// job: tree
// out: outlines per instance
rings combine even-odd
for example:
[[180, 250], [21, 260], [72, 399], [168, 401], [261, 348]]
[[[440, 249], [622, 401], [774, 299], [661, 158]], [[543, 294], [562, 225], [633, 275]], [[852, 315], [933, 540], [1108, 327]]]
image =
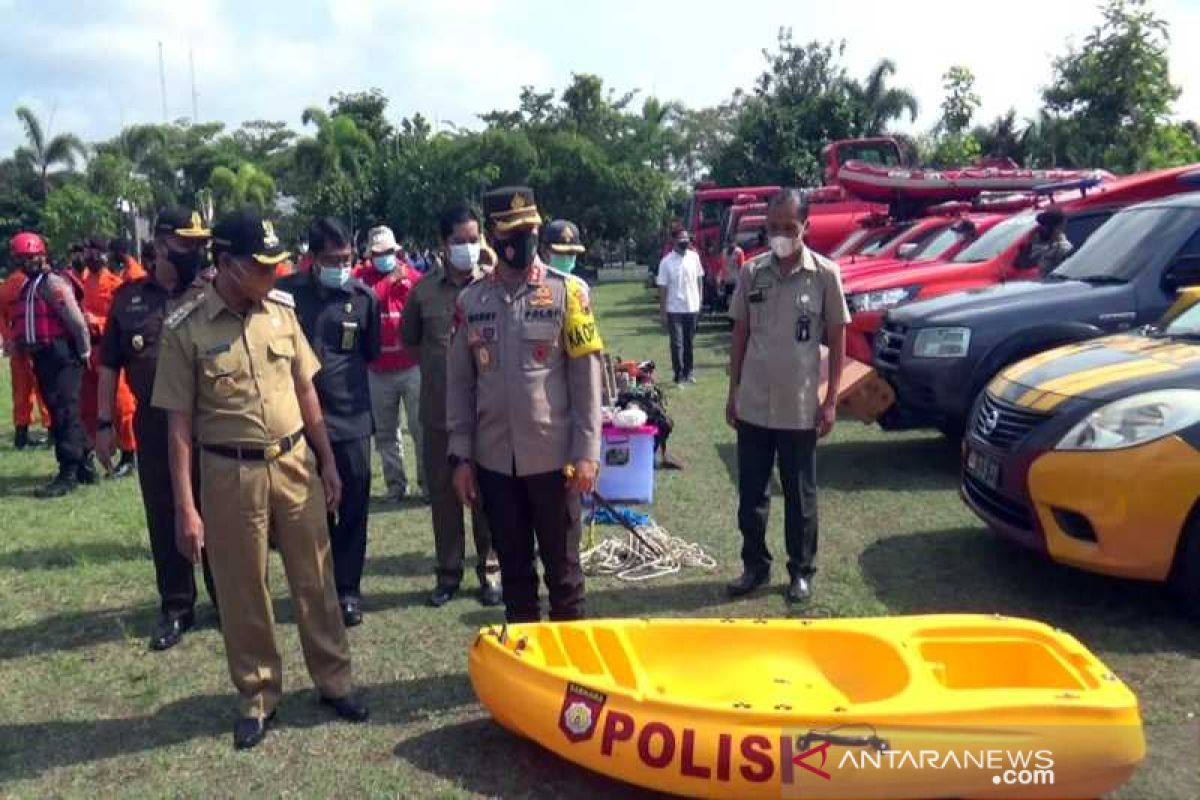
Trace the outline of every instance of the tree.
[[249, 204], [261, 211], [268, 211], [274, 206], [275, 184], [271, 177], [251, 163], [243, 162], [235, 171], [225, 166], [219, 166], [214, 169], [207, 184], [213, 193], [214, 205], [218, 212], [231, 210]]
[[1167, 44], [1169, 37], [1168, 23], [1156, 15], [1143, 0], [1110, 0], [1102, 7], [1102, 22], [1085, 38], [1083, 46], [1055, 59], [1053, 81], [1042, 93], [1047, 112], [1062, 119], [1070, 135], [1070, 151], [1060, 150], [1054, 154], [1067, 164], [1104, 166], [1114, 170], [1129, 171], [1143, 168], [1159, 128], [1167, 124], [1172, 106], [1182, 90], [1170, 80]]
[[118, 230], [118, 216], [115, 204], [77, 183], [70, 183], [62, 187], [53, 189], [47, 198], [43, 210], [41, 227], [48, 239], [53, 251], [61, 256], [68, 244], [90, 236], [114, 236]]
[[853, 80], [846, 81], [846, 89], [854, 106], [858, 124], [857, 134], [864, 136], [876, 136], [886, 133], [889, 123], [900, 118], [907, 113], [911, 121], [915, 121], [919, 108], [915, 95], [910, 90], [888, 86], [888, 80], [896, 73], [896, 65], [891, 59], [882, 59], [872, 68], [863, 84]]
[[286, 123], [281, 121], [253, 120], [242, 123], [241, 127], [231, 134], [232, 141], [241, 149], [246, 159], [258, 163], [264, 163], [288, 150], [296, 134], [288, 128]]
[[373, 201], [379, 176], [370, 169], [376, 148], [370, 136], [359, 129], [354, 119], [344, 115], [330, 116], [319, 108], [311, 107], [302, 112], [302, 123], [315, 126], [316, 136], [303, 138], [296, 144], [294, 156], [296, 166], [302, 179], [310, 182], [307, 196], [302, 198], [302, 209], [309, 215], [333, 214], [345, 217], [350, 224], [351, 230], [355, 229], [358, 215]]
[[821, 174], [819, 156], [821, 148], [828, 142], [853, 136], [862, 130], [860, 119], [864, 113], [863, 100], [854, 98], [850, 83], [840, 62], [845, 45], [812, 41], [806, 45], [794, 44], [790, 29], [782, 28], [779, 33], [776, 52], [763, 51], [767, 67], [757, 80], [753, 95], [742, 104], [733, 135], [714, 160], [711, 173], [717, 182], [727, 185], [791, 184], [819, 185]]
[[360, 131], [368, 135], [377, 147], [381, 147], [394, 136], [394, 128], [386, 118], [386, 111], [389, 101], [381, 89], [373, 88], [367, 91], [345, 93], [341, 92], [329, 99], [329, 114], [334, 117], [343, 116], [352, 119]]
[[1027, 145], [1029, 125], [1024, 131], [1020, 130], [1015, 109], [1010, 109], [1005, 114], [998, 117], [989, 125], [977, 125], [971, 132], [972, 137], [979, 143], [981, 155], [996, 157], [1006, 157], [1019, 164], [1025, 164], [1028, 158]]
[[19, 106], [16, 110], [16, 115], [23, 126], [27, 142], [25, 146], [19, 147], [14, 155], [16, 161], [34, 171], [38, 176], [42, 199], [47, 201], [50, 191], [50, 171], [59, 165], [70, 171], [75, 169], [77, 158], [81, 159], [86, 158], [86, 149], [81, 140], [73, 134], [63, 133], [49, 138], [38, 117], [27, 107]]
[[980, 98], [974, 91], [975, 76], [969, 68], [957, 65], [950, 67], [942, 77], [944, 90], [946, 95], [942, 103], [942, 115], [939, 126], [950, 135], [961, 135], [970, 125], [973, 117], [981, 102]]

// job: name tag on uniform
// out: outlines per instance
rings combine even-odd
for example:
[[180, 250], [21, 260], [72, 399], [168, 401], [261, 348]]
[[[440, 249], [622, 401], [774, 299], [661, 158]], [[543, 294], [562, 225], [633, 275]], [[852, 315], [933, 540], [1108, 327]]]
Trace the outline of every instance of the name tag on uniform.
[[762, 303], [765, 299], [765, 292], [761, 288], [750, 292], [747, 298], [749, 303]]
[[359, 326], [356, 321], [343, 321], [341, 324], [341, 332], [340, 345], [341, 349], [347, 351], [355, 348]]

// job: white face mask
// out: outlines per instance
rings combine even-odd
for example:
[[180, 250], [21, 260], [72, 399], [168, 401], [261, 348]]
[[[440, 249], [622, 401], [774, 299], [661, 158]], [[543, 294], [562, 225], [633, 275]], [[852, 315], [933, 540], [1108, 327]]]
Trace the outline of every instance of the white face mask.
[[799, 249], [801, 244], [801, 239], [795, 239], [785, 236], [772, 236], [769, 240], [770, 248], [777, 258], [784, 259], [788, 258], [795, 254]]
[[478, 262], [482, 246], [478, 243], [469, 243], [467, 244], [451, 244], [449, 248], [449, 261], [454, 268], [464, 272], [473, 269]]

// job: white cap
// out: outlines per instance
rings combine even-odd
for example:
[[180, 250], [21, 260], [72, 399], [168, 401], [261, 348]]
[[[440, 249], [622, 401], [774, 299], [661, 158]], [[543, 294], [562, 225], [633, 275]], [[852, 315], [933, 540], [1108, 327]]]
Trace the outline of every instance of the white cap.
[[377, 254], [398, 250], [399, 249], [393, 232], [388, 226], [378, 226], [371, 229], [368, 234], [369, 249], [372, 253]]

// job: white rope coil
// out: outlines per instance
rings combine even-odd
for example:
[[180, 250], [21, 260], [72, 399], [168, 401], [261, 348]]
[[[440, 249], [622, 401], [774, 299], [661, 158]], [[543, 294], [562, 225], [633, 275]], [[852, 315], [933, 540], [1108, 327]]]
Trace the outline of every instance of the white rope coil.
[[633, 582], [642, 581], [677, 573], [684, 567], [707, 569], [716, 568], [716, 560], [698, 544], [691, 543], [672, 535], [652, 520], [648, 525], [638, 525], [637, 529], [645, 543], [626, 530], [624, 539], [612, 537], [603, 540], [581, 553], [581, 562], [584, 573], [590, 575], [615, 575], [618, 579]]

